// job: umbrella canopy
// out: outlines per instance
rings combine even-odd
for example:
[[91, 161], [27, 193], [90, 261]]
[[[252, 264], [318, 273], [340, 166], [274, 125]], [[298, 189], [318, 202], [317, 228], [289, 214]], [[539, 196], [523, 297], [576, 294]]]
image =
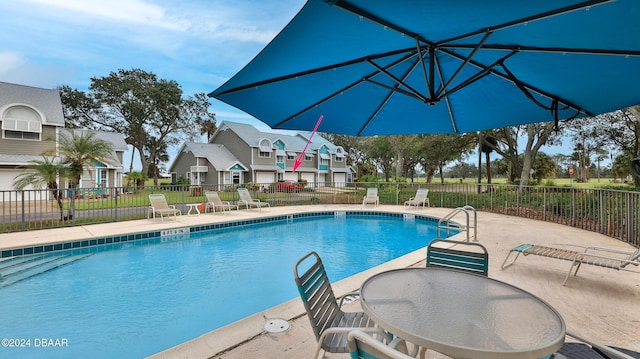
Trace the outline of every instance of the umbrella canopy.
[[244, 111], [274, 128], [311, 130], [320, 116], [325, 116], [319, 131], [360, 136], [394, 134], [461, 133], [545, 121], [559, 120], [600, 114], [640, 103], [640, 0], [605, 1], [547, 0], [526, 1], [498, 0], [475, 1], [471, 0], [309, 0], [291, 22], [243, 69], [209, 95]]

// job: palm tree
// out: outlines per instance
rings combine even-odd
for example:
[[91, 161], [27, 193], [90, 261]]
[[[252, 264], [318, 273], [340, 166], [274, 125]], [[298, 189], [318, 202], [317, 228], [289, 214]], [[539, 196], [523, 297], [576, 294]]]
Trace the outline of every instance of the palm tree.
[[43, 160], [32, 160], [27, 164], [20, 168], [27, 170], [14, 178], [13, 187], [19, 191], [30, 185], [35, 188], [39, 189], [45, 186], [51, 191], [53, 197], [57, 202], [60, 212], [60, 220], [64, 220], [64, 215], [63, 206], [61, 198], [61, 193], [58, 189], [58, 179], [66, 178], [67, 169], [64, 165], [57, 163], [53, 157], [43, 155]]
[[96, 137], [95, 133], [87, 131], [70, 131], [67, 133], [61, 133], [58, 150], [59, 154], [62, 158], [62, 163], [68, 167], [69, 175], [69, 179], [72, 185], [72, 188], [76, 188], [80, 181], [84, 168], [97, 162], [103, 163], [111, 157], [113, 152], [113, 145], [109, 142]]

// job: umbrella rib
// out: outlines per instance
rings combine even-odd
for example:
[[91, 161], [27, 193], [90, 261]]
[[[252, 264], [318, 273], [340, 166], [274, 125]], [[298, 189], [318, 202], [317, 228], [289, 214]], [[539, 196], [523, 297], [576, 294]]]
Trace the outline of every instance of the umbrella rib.
[[580, 3], [533, 15], [519, 19], [507, 22], [506, 23], [475, 31], [450, 38], [437, 43], [438, 46], [463, 39], [475, 36], [483, 33], [492, 31], [495, 32], [507, 28], [555, 16], [570, 12], [603, 4], [616, 1], [614, 0], [591, 0]]
[[364, 62], [370, 59], [374, 59], [387, 57], [404, 53], [408, 53], [408, 56], [413, 56], [413, 52], [417, 51], [413, 48], [406, 48], [373, 55], [368, 55], [355, 59], [308, 70], [302, 71], [295, 73], [276, 77], [269, 79], [251, 83], [236, 87], [217, 93], [214, 91], [208, 95], [209, 97], [220, 96], [260, 86], [287, 80], [293, 78], [305, 76], [333, 69], [352, 65]]
[[[498, 71], [493, 68], [488, 68], [487, 66], [483, 65], [472, 60], [468, 63], [479, 68], [485, 69], [490, 73], [497, 76], [502, 78], [515, 84], [514, 80], [529, 91], [532, 91], [542, 96], [552, 100], [556, 100], [575, 110], [583, 113], [589, 116], [593, 116], [592, 113], [578, 106], [567, 100], [550, 94], [540, 89], [525, 82], [519, 80], [514, 76], [513, 78]], [[464, 61], [464, 57], [454, 52], [449, 51], [442, 48], [439, 50], [451, 56], [459, 59]]]
[[[384, 100], [380, 102], [380, 104], [369, 118], [365, 123], [360, 129], [356, 135], [361, 136], [364, 131], [369, 125], [388, 101], [394, 93], [398, 92], [400, 93], [404, 93], [409, 96], [414, 97], [412, 93], [407, 93], [403, 90], [399, 88], [399, 83], [396, 84], [395, 88], [392, 88], [386, 85], [376, 83], [371, 80], [367, 80], [382, 86], [391, 90], [387, 95]], [[419, 62], [416, 62], [405, 74], [403, 77], [402, 82], [406, 81], [408, 77], [415, 69]]]
[[[405, 28], [401, 27], [396, 24], [383, 19], [369, 12], [346, 1], [342, 0], [334, 0], [332, 5], [352, 13], [360, 17], [365, 18], [373, 22], [396, 31], [402, 34], [409, 36], [413, 38], [417, 38], [420, 36], [417, 34], [412, 32]], [[432, 44], [425, 40], [424, 43]]]
[[[392, 74], [387, 71], [378, 65], [374, 62], [370, 60], [366, 61], [368, 62], [373, 66], [379, 70], [379, 72], [386, 74], [388, 76], [395, 81], [398, 85], [402, 85], [408, 89], [410, 93], [414, 94], [414, 96], [418, 98], [424, 102], [430, 101], [426, 98], [416, 90], [414, 89], [409, 85], [404, 82], [404, 80], [401, 80], [397, 78]], [[398, 90], [400, 90], [399, 87]]]
[[[361, 79], [325, 97], [305, 108], [293, 115], [283, 120], [275, 125], [276, 128], [280, 126], [301, 114], [318, 105], [325, 102], [343, 92], [348, 90], [357, 85], [365, 81], [380, 85], [384, 87], [389, 88], [387, 85], [384, 85], [370, 79], [381, 72], [379, 70], [365, 76]], [[406, 55], [383, 68], [385, 70], [405, 61], [409, 59], [415, 55], [412, 50]], [[415, 97], [415, 94], [399, 89], [395, 89], [395, 91], [402, 92], [410, 96]]]
[[[490, 65], [486, 66], [482, 66], [480, 71], [467, 79], [452, 89], [446, 92], [446, 88], [442, 89], [438, 94], [438, 98], [441, 98], [443, 96], [448, 96], [469, 85], [474, 82], [475, 82], [488, 75], [493, 68], [502, 63], [507, 59], [517, 53], [517, 50], [510, 53], [499, 59]], [[469, 61], [465, 62], [469, 64]]]
[[[427, 73], [426, 67], [424, 63], [424, 59], [422, 53], [422, 49], [420, 44], [420, 40], [417, 38], [415, 38], [416, 44], [417, 53], [419, 54], [418, 58], [421, 66], [424, 79], [429, 95], [429, 98], [434, 98], [435, 92], [429, 80], [429, 77]], [[431, 61], [430, 63], [430, 69], [431, 67]]]
[[[516, 50], [522, 52], [542, 52], [557, 53], [586, 54], [609, 55], [632, 56], [640, 56], [640, 51], [636, 50], [597, 49], [581, 48], [542, 47], [515, 45], [487, 44], [482, 47], [485, 50]], [[477, 45], [469, 44], [448, 44], [440, 47], [443, 48], [457, 48], [466, 49], [475, 48]]]
[[446, 91], [446, 90], [452, 82], [458, 75], [462, 70], [462, 69], [466, 67], [469, 62], [477, 52], [484, 44], [488, 39], [492, 32], [486, 32], [481, 41], [475, 46], [472, 52], [468, 55], [460, 66], [456, 69], [455, 73], [451, 76], [447, 82], [439, 92], [441, 93]]
[[[447, 93], [444, 97], [444, 99], [446, 104], [450, 119], [452, 127], [453, 132], [455, 133], [459, 133], [456, 122], [455, 116], [449, 100], [448, 94]], [[438, 70], [438, 74], [441, 81], [442, 83], [443, 77], [439, 63], [437, 65], [436, 63]], [[434, 57], [434, 61], [438, 61], [436, 57]]]

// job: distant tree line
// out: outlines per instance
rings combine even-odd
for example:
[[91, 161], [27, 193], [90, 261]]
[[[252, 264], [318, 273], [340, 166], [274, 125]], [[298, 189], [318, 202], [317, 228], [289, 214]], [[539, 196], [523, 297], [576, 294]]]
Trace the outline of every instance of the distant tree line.
[[[62, 104], [67, 127], [101, 130], [120, 133], [124, 135], [126, 143], [132, 146], [139, 155], [143, 174], [151, 173], [157, 185], [159, 167], [162, 162], [168, 161], [167, 147], [175, 145], [188, 138], [192, 139], [199, 134], [206, 134], [209, 138], [216, 130], [215, 114], [209, 111], [210, 104], [205, 93], [198, 93], [192, 96], [183, 97], [183, 92], [179, 84], [172, 80], [159, 79], [155, 74], [138, 69], [125, 70], [121, 69], [103, 77], [92, 77], [88, 92], [75, 89], [65, 85], [59, 87]], [[133, 169], [133, 157], [130, 170]]]
[[[631, 172], [631, 160], [640, 156], [640, 105], [589, 118], [574, 119], [557, 123], [544, 122], [457, 135], [443, 134], [360, 137], [332, 134], [323, 134], [327, 139], [344, 148], [348, 156], [348, 164], [354, 167], [358, 177], [382, 174], [385, 180], [402, 178], [415, 179], [419, 169], [430, 183], [437, 176], [444, 182], [444, 169], [467, 160], [470, 154], [479, 148], [485, 159], [484, 173], [490, 184], [492, 173], [506, 176], [509, 183], [529, 183], [530, 179], [548, 178], [566, 169], [567, 162], [574, 166], [577, 178], [586, 182], [593, 168], [609, 157], [612, 163], [612, 175], [619, 178], [632, 175], [636, 186], [640, 186], [640, 177]], [[169, 160], [167, 149], [187, 139], [206, 134], [208, 139], [217, 130], [215, 114], [209, 111], [210, 103], [204, 92], [185, 97], [180, 86], [176, 81], [159, 79], [155, 74], [138, 69], [125, 70], [121, 69], [106, 76], [92, 78], [87, 93], [64, 85], [59, 88], [67, 127], [114, 131], [123, 134], [126, 142], [138, 152], [143, 174], [149, 174], [157, 183], [159, 166]], [[542, 146], [558, 146], [568, 137], [575, 149], [564, 157], [551, 157], [541, 152]], [[500, 157], [493, 166], [490, 161], [492, 153]]]

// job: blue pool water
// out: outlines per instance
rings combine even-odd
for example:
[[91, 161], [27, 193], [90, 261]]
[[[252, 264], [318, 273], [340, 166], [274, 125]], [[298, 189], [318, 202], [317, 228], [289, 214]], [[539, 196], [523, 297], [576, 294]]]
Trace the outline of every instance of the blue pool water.
[[314, 249], [322, 257], [331, 282], [339, 280], [426, 246], [436, 235], [435, 222], [420, 220], [404, 220], [400, 217], [349, 216], [340, 217], [318, 217], [192, 233], [179, 240], [153, 239], [103, 247], [89, 257], [0, 289], [0, 336], [24, 347], [8, 347], [4, 338], [0, 350], [0, 358], [140, 358], [156, 353], [250, 315], [299, 296], [293, 280], [293, 266], [300, 257]]

